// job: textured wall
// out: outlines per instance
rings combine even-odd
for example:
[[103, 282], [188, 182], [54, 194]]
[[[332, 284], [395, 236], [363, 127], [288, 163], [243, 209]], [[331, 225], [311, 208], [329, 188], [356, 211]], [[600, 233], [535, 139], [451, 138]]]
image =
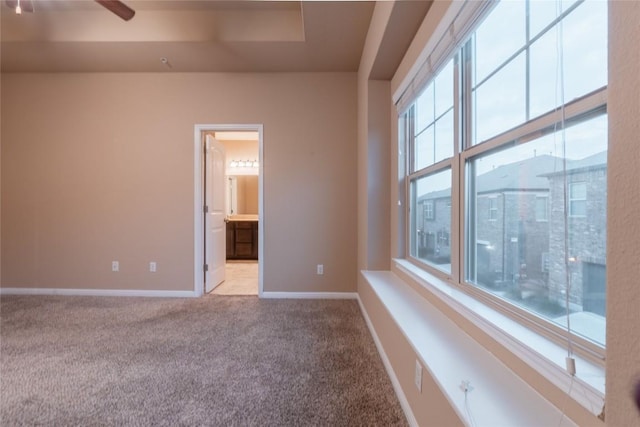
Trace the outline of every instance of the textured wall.
[[640, 312], [638, 308], [640, 301], [640, 224], [638, 213], [640, 209], [640, 177], [637, 172], [640, 161], [640, 51], [634, 41], [640, 39], [640, 2], [630, 1], [611, 1], [609, 5], [609, 86], [608, 93], [609, 130], [607, 240], [607, 318], [606, 425], [611, 426], [625, 426], [640, 425], [640, 412], [631, 399], [632, 381], [640, 381]]
[[[356, 291], [356, 75], [351, 73], [321, 74], [125, 74], [60, 74], [2, 74], [2, 287], [20, 287], [164, 290], [193, 290], [194, 224], [193, 200], [194, 182], [193, 136], [195, 124], [264, 123], [264, 186], [265, 206], [264, 291]], [[120, 273], [111, 273], [111, 260], [120, 260]], [[148, 261], [158, 262], [158, 273], [148, 273]], [[325, 276], [316, 276], [317, 263], [325, 264]]]

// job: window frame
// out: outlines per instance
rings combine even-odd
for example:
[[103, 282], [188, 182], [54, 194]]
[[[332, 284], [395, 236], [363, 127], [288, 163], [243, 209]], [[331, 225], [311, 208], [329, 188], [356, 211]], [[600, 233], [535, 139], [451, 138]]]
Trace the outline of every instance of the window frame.
[[[460, 281], [460, 257], [454, 255], [460, 253], [460, 227], [452, 221], [455, 215], [460, 215], [460, 205], [458, 185], [460, 165], [458, 160], [461, 149], [460, 143], [462, 126], [460, 122], [463, 118], [460, 110], [457, 106], [462, 83], [460, 78], [461, 73], [459, 69], [462, 61], [460, 55], [456, 50], [452, 57], [442, 63], [440, 68], [434, 71], [434, 79], [452, 60], [453, 84], [453, 95], [454, 103], [453, 107], [454, 118], [453, 149], [452, 156], [429, 165], [419, 170], [415, 170], [415, 146], [411, 142], [417, 138], [416, 131], [416, 100], [424, 91], [419, 92], [418, 96], [398, 116], [399, 121], [405, 123], [398, 129], [406, 133], [398, 138], [404, 142], [401, 148], [406, 154], [400, 167], [405, 170], [404, 181], [404, 197], [406, 207], [404, 211], [405, 237], [405, 257], [414, 264], [428, 271], [435, 276], [452, 284]], [[412, 201], [413, 183], [422, 178], [447, 170], [451, 170], [452, 180], [450, 207], [451, 224], [449, 238], [449, 245], [451, 256], [451, 264], [449, 273], [440, 269], [412, 255], [414, 242], [413, 236], [414, 220], [412, 210]], [[447, 109], [444, 113], [437, 117], [435, 121], [424, 128], [420, 133], [435, 123], [451, 110]]]
[[[453, 156], [416, 171], [412, 143], [414, 136], [410, 123], [415, 122], [415, 99], [403, 110], [398, 112], [398, 120], [410, 124], [403, 129], [408, 133], [398, 139], [405, 142], [401, 147], [407, 154], [403, 160], [404, 176], [398, 180], [404, 184], [404, 198], [406, 202], [404, 227], [405, 259], [426, 272], [465, 292], [482, 302], [515, 319], [520, 323], [563, 345], [570, 345], [578, 353], [604, 367], [605, 347], [573, 333], [568, 333], [566, 329], [528, 310], [493, 295], [466, 280], [471, 248], [467, 248], [465, 244], [469, 235], [475, 231], [466, 226], [468, 215], [475, 215], [474, 209], [467, 199], [474, 185], [468, 178], [472, 175], [467, 168], [473, 158], [514, 145], [522, 144], [539, 137], [540, 133], [558, 129], [560, 122], [567, 126], [607, 113], [607, 89], [606, 85], [536, 117], [530, 117], [527, 104], [527, 117], [524, 122], [489, 138], [474, 144], [473, 135], [474, 129], [472, 103], [471, 52], [468, 40], [463, 47], [455, 50], [452, 57], [454, 64], [454, 143]], [[452, 175], [451, 198], [451, 232], [450, 236], [451, 258], [451, 272], [447, 273], [411, 255], [412, 214], [411, 210], [412, 196], [411, 191], [412, 183], [418, 179], [438, 172], [450, 167]], [[527, 42], [527, 48], [578, 6], [582, 2], [577, 2]], [[546, 220], [539, 220], [536, 212], [536, 221], [549, 221], [549, 203], [548, 196], [542, 196], [547, 198]], [[500, 70], [508, 61], [485, 77], [484, 81]], [[433, 78], [437, 77], [438, 69], [432, 73]], [[523, 52], [519, 49], [512, 57]]]

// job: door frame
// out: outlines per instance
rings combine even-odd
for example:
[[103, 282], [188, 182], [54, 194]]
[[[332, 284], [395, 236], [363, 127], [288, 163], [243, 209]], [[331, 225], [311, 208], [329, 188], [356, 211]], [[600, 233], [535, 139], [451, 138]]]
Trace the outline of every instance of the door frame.
[[259, 253], [258, 260], [259, 277], [258, 284], [258, 296], [262, 297], [263, 293], [264, 249], [264, 204], [263, 171], [263, 124], [195, 124], [194, 129], [194, 294], [198, 297], [204, 295], [204, 256], [205, 232], [204, 225], [205, 215], [203, 210], [204, 202], [204, 154], [205, 132], [226, 131], [249, 131], [258, 132], [259, 161], [258, 204], [258, 241], [258, 249]]

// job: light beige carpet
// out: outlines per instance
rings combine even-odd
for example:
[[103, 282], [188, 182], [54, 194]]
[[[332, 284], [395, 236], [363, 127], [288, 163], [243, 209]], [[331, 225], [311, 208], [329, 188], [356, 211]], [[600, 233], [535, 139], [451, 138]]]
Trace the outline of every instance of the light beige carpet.
[[346, 426], [407, 426], [406, 420], [356, 300], [262, 300], [256, 297], [237, 296], [175, 299], [169, 298], [22, 296], [1, 296], [0, 301], [0, 425], [5, 426], [264, 426], [269, 427]]
[[224, 282], [213, 290], [211, 294], [222, 295], [258, 295], [258, 261], [236, 261], [226, 263], [226, 277]]

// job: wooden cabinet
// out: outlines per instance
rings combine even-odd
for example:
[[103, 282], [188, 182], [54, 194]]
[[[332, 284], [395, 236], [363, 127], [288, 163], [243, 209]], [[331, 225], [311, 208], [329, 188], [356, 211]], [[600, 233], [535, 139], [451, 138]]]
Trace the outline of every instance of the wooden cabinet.
[[258, 221], [228, 221], [226, 228], [226, 259], [258, 259]]

